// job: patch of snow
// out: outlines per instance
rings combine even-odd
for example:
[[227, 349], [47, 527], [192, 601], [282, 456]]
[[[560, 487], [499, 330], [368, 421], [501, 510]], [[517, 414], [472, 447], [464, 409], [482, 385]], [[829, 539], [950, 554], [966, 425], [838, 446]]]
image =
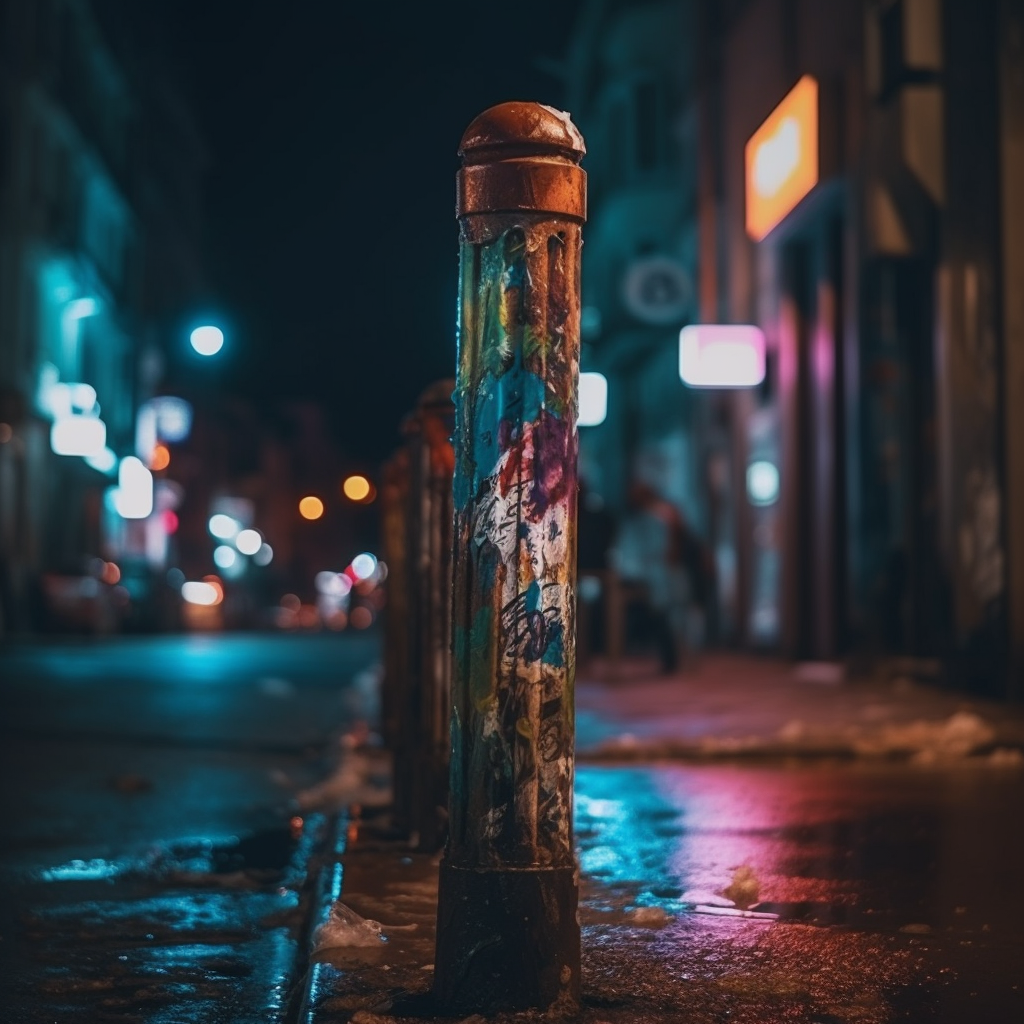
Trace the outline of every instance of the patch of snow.
[[1012, 748], [1004, 748], [1000, 747], [993, 750], [986, 760], [989, 765], [1002, 768], [1009, 767], [1014, 768], [1024, 766], [1024, 754], [1020, 749]]
[[392, 802], [392, 793], [390, 783], [376, 770], [380, 759], [358, 749], [344, 749], [333, 773], [313, 786], [299, 793], [296, 798], [298, 808], [303, 811], [317, 810], [321, 811], [340, 810], [355, 804], [365, 807], [384, 807]]
[[916, 762], [924, 764], [937, 761], [962, 758], [991, 743], [995, 736], [995, 730], [976, 714], [966, 711], [958, 711], [943, 721], [916, 720], [906, 724], [887, 725], [874, 733], [860, 736], [854, 742], [855, 752], [867, 755], [883, 755], [893, 753], [911, 753]]

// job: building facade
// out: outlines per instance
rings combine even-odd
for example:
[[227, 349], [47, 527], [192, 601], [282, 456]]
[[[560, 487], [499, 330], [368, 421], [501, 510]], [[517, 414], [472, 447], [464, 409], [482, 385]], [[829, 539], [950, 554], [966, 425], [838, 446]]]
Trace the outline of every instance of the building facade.
[[[1024, 639], [1024, 428], [1020, 422], [1024, 349], [1022, 314], [1022, 5], [1014, 0], [974, 6], [958, 0], [836, 0], [732, 0], [722, 3], [589, 5], [577, 36], [570, 107], [589, 143], [588, 169], [594, 183], [583, 300], [604, 310], [594, 356], [609, 376], [608, 439], [591, 447], [615, 490], [633, 473], [661, 477], [661, 487], [697, 523], [717, 552], [720, 620], [725, 641], [816, 661], [899, 659], [910, 671], [941, 671], [961, 684], [992, 693], [1020, 693]], [[671, 337], [693, 322], [756, 325], [765, 333], [767, 374], [759, 386], [695, 393], [680, 385]], [[626, 326], [630, 277], [622, 247], [645, 247], [676, 260], [692, 283], [692, 301], [658, 332]], [[647, 73], [670, 83], [656, 118], [668, 147], [661, 181], [616, 179], [609, 169], [628, 158], [611, 97], [633, 87], [633, 125], [645, 123], [635, 84]], [[791, 107], [814, 92], [808, 121]]]
[[[90, 586], [88, 566], [121, 554], [125, 544], [107, 496], [121, 458], [136, 453], [137, 410], [146, 395], [147, 377], [140, 356], [170, 282], [189, 281], [199, 264], [194, 234], [183, 241], [193, 223], [176, 208], [196, 214], [198, 179], [168, 171], [195, 150], [170, 88], [119, 34], [115, 6], [72, 0], [4, 0], [0, 12], [0, 443], [0, 632], [40, 627], [49, 586]], [[183, 199], [165, 188], [169, 176], [193, 193]], [[175, 160], [167, 161], [156, 143], [177, 144]]]

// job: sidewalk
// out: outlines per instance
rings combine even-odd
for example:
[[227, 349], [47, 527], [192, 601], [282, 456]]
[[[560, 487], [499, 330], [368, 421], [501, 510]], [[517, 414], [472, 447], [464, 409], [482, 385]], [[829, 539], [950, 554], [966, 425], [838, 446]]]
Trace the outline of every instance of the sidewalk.
[[[964, 777], [971, 796], [997, 788], [1008, 811], [1024, 779], [1024, 709], [937, 689], [904, 676], [848, 682], [832, 665], [794, 665], [764, 658], [715, 654], [683, 674], [659, 676], [654, 665], [632, 660], [613, 675], [596, 662], [577, 681], [577, 835], [581, 864], [580, 916], [584, 935], [584, 1005], [573, 1021], [597, 1024], [799, 1020], [868, 1023], [920, 1019], [891, 1013], [902, 992], [921, 993], [917, 978], [937, 976], [974, 944], [984, 974], [1005, 954], [973, 931], [930, 946], [924, 910], [897, 893], [917, 891], [903, 879], [873, 893], [851, 891], [847, 865], [882, 863], [902, 844], [917, 851], [917, 834], [902, 836], [900, 821], [914, 822], [919, 791], [946, 793], [949, 773]], [[389, 830], [389, 785], [385, 752], [351, 745], [335, 777], [316, 791], [339, 810], [339, 845], [321, 872], [319, 913], [300, 1020], [305, 1024], [381, 1024], [449, 1020], [430, 1013], [439, 854], [417, 853]], [[889, 802], [910, 779], [910, 808], [875, 834], [871, 807]], [[500, 1023], [549, 1020], [541, 1013], [499, 1015]], [[1024, 1019], [999, 1015], [1014, 985], [986, 1020]], [[822, 832], [823, 807], [841, 821]], [[952, 988], [944, 997], [951, 1009], [963, 994]], [[953, 1008], [933, 1019], [962, 1021]], [[866, 847], [851, 863], [851, 841]], [[1013, 942], [1007, 978], [1017, 973]], [[958, 834], [942, 819], [939, 832]], [[967, 917], [950, 919], [961, 930]]]
[[846, 679], [841, 666], [828, 663], [797, 663], [755, 656], [716, 653], [705, 655], [694, 669], [671, 676], [659, 675], [655, 663], [633, 660], [615, 669], [596, 661], [577, 675], [577, 757], [580, 761], [667, 758], [694, 760], [728, 757], [867, 757], [910, 758], [919, 763], [964, 757], [990, 757], [999, 762], [1024, 761], [1024, 707], [980, 699], [928, 685], [900, 672], [868, 679]]

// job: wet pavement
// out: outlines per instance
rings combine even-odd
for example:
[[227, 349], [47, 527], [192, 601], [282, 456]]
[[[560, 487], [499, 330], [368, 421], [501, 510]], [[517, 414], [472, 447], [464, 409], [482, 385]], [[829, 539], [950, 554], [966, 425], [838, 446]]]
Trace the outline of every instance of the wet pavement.
[[367, 670], [377, 657], [377, 638], [232, 636], [155, 638], [8, 647], [0, 655], [0, 664], [3, 851], [0, 872], [0, 1018], [5, 1022], [272, 1022], [292, 1016], [308, 941], [311, 877], [322, 850], [332, 844], [333, 818], [299, 808], [297, 798], [334, 764], [338, 734], [375, 712], [376, 677]]
[[[0, 860], [0, 1021], [320, 1024], [439, 1019], [430, 1003], [438, 858], [415, 852], [389, 832], [388, 756], [351, 727], [376, 715], [378, 638], [246, 636], [150, 639], [13, 648], [0, 653], [3, 856]], [[658, 678], [633, 665], [617, 679], [583, 677], [579, 686], [576, 834], [580, 859], [584, 1005], [575, 1019], [585, 1024], [744, 1022], [1017, 1024], [1024, 1019], [1024, 711], [934, 690], [906, 677], [851, 682], [773, 662], [725, 657], [677, 678]]]
[[[577, 771], [577, 838], [580, 857], [584, 1005], [577, 1019], [583, 1022], [843, 1022], [882, 1024], [889, 1021], [1013, 1024], [1024, 1019], [1024, 825], [1018, 812], [1024, 804], [1024, 773], [1012, 766], [1004, 770], [796, 761], [787, 765], [586, 764]], [[343, 863], [342, 903], [361, 917], [381, 922], [386, 943], [347, 922], [326, 931], [326, 942], [370, 942], [319, 950], [306, 1019], [320, 1024], [350, 1020], [444, 1020], [429, 1006], [437, 859], [382, 840], [374, 818], [353, 822]], [[518, 1014], [506, 1019], [531, 1020], [540, 1014]]]

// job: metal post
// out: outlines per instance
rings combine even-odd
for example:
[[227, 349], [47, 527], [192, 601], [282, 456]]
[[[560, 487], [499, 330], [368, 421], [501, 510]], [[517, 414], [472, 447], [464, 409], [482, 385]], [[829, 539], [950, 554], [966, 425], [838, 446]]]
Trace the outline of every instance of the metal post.
[[384, 613], [384, 675], [381, 693], [381, 732], [385, 744], [394, 756], [397, 747], [405, 685], [408, 675], [408, 616], [407, 515], [409, 496], [409, 455], [404, 447], [394, 453], [382, 468], [380, 495], [382, 545], [384, 558], [388, 568], [386, 609]]
[[454, 423], [453, 380], [441, 380], [432, 385], [420, 396], [409, 432], [410, 498], [408, 543], [410, 575], [409, 639], [410, 675], [405, 719], [408, 731], [398, 750], [406, 770], [394, 776], [408, 781], [408, 830], [413, 846], [435, 852], [443, 843], [446, 830], [449, 759], [451, 608], [452, 493], [454, 454], [451, 441]]
[[441, 866], [434, 993], [442, 1007], [455, 1013], [578, 1004], [580, 977], [577, 871], [573, 841], [575, 610], [580, 249], [585, 207], [582, 137], [565, 114], [534, 103], [508, 103], [489, 109], [472, 122], [462, 139], [457, 201], [461, 238], [454, 495], [453, 644], [449, 839]]

